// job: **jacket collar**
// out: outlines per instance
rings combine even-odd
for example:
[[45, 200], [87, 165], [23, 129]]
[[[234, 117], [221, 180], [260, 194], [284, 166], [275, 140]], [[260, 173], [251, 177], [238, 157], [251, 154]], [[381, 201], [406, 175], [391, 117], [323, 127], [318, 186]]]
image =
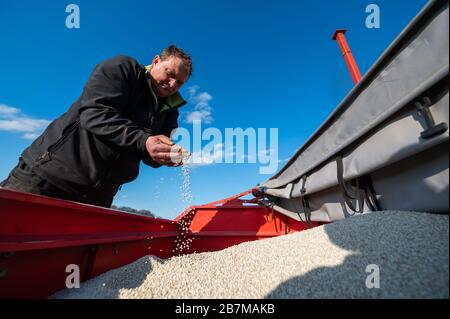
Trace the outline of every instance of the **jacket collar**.
[[[159, 112], [163, 112], [179, 108], [187, 103], [179, 92], [177, 92], [172, 95], [165, 98], [158, 98], [158, 103], [163, 103], [159, 108]], [[154, 92], [151, 81], [151, 76], [150, 72], [151, 68], [151, 65], [145, 67], [146, 71], [145, 70], [145, 74], [147, 81], [147, 82], [151, 91]]]

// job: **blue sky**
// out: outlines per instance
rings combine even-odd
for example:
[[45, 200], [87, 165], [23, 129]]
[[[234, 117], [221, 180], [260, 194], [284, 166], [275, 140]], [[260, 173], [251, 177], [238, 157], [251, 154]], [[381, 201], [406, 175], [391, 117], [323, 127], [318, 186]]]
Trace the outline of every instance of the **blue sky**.
[[[0, 148], [2, 152], [0, 163], [0, 179], [4, 178], [16, 164], [19, 156], [45, 124], [65, 112], [81, 93], [84, 84], [95, 65], [105, 59], [119, 54], [130, 55], [145, 65], [167, 45], [173, 43], [182, 47], [192, 55], [194, 60], [194, 75], [180, 91], [188, 99], [195, 86], [195, 95], [183, 109], [179, 125], [188, 129], [193, 127], [184, 121], [195, 109], [200, 97], [206, 98], [209, 122], [202, 127], [214, 127], [223, 131], [227, 128], [278, 128], [280, 168], [326, 118], [352, 88], [353, 84], [337, 45], [331, 38], [335, 28], [345, 28], [349, 30], [346, 36], [363, 75], [386, 48], [425, 4], [425, 0], [395, 0], [363, 1], [359, 0], [327, 1], [286, 0], [268, 1], [209, 1], [203, 0], [185, 1], [89, 0], [67, 1], [17, 1], [0, 1]], [[124, 186], [116, 196], [114, 204], [149, 210], [164, 218], [174, 218], [186, 208], [181, 196], [182, 177], [180, 168], [166, 168], [154, 169], [143, 165], [138, 179]], [[258, 164], [213, 164], [191, 169], [191, 190], [194, 204], [203, 204], [230, 196], [246, 190], [267, 179], [271, 175], [260, 175]], [[373, 2], [380, 7], [380, 29], [368, 29], [365, 24], [367, 14], [364, 9]], [[67, 29], [65, 23], [67, 15], [65, 9], [72, 2], [80, 7], [80, 29]]]

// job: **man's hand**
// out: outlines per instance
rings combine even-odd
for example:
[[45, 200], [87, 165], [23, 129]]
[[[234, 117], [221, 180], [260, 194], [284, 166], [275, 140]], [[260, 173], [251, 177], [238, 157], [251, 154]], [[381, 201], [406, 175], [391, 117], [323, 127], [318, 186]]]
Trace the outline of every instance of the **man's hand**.
[[151, 136], [147, 139], [146, 144], [146, 148], [153, 160], [162, 165], [173, 167], [180, 166], [183, 161], [183, 149], [179, 145], [175, 145], [170, 138], [164, 135], [158, 135], [156, 136]]

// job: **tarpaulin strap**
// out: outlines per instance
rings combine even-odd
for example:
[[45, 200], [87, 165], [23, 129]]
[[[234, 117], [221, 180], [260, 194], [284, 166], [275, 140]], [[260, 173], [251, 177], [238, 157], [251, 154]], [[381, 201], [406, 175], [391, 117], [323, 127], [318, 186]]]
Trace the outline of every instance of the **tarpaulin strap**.
[[308, 176], [304, 175], [302, 177], [302, 184], [301, 193], [304, 194], [306, 193], [306, 181], [307, 177]]
[[382, 209], [381, 205], [377, 197], [376, 198], [376, 194], [370, 175], [367, 175], [360, 178], [361, 180], [361, 184], [364, 190], [365, 199], [371, 211], [381, 211]]
[[[268, 201], [271, 209], [271, 213], [272, 219], [270, 222], [270, 223], [274, 222], [276, 232], [278, 232], [278, 228], [276, 224], [275, 217], [274, 205], [275, 205], [274, 203], [270, 201], [271, 200], [267, 198]], [[266, 217], [268, 224], [269, 222], [268, 218], [269, 214], [267, 212]]]
[[307, 195], [305, 195], [301, 197], [302, 205], [304, 210], [306, 222], [307, 222], [308, 228], [312, 228], [311, 213], [311, 211], [308, 199], [307, 200]]
[[[305, 187], [306, 179], [306, 175], [304, 175], [298, 178], [292, 183], [293, 187], [292, 186], [288, 197], [290, 199], [294, 197], [292, 196], [295, 186], [293, 185], [297, 185], [302, 179], [302, 185], [301, 192], [303, 195], [306, 191]], [[304, 222], [303, 218], [301, 216], [301, 209], [295, 209], [295, 213], [298, 215], [299, 221]]]
[[425, 96], [420, 100], [415, 102], [415, 105], [418, 112], [423, 118], [426, 126], [425, 130], [421, 134], [422, 139], [429, 139], [442, 134], [448, 130], [448, 124], [444, 122], [440, 123], [441, 124], [436, 124], [432, 114], [429, 108], [433, 105], [430, 98]]
[[[337, 177], [338, 181], [344, 200], [347, 205], [353, 212], [358, 213], [362, 213], [364, 208], [364, 196], [363, 192], [359, 189], [359, 182], [356, 178], [356, 195], [352, 195], [348, 189], [346, 185], [343, 177], [344, 173], [342, 156], [336, 156], [337, 172]], [[357, 200], [359, 205], [357, 209], [352, 200]]]
[[[301, 216], [301, 212], [298, 210], [296, 210], [296, 212], [298, 216], [300, 221], [303, 222], [304, 222], [303, 218]], [[302, 205], [303, 207], [303, 203], [302, 201]]]
[[272, 221], [276, 220], [275, 219], [274, 204], [271, 205], [272, 215]]
[[365, 193], [365, 189], [361, 186], [360, 179], [361, 178], [357, 178], [351, 181], [351, 184], [354, 188], [356, 193], [356, 197], [359, 206], [358, 213], [362, 213], [364, 210], [364, 205], [365, 199], [364, 195]]
[[[304, 214], [305, 214], [305, 220], [308, 224], [308, 228], [312, 228], [311, 217], [311, 212], [308, 201], [305, 194], [306, 192], [306, 181], [307, 177], [308, 176], [304, 175], [301, 177], [302, 183], [301, 194], [302, 194], [301, 198], [301, 202]], [[297, 211], [297, 214], [301, 222], [305, 221], [303, 220], [299, 211]]]
[[[264, 196], [262, 201], [259, 202], [264, 206], [264, 210], [267, 222], [270, 223], [274, 221], [275, 215], [274, 208], [274, 204], [269, 198]], [[271, 209], [272, 221], [269, 222], [269, 212], [267, 211], [267, 207], [268, 205]], [[266, 199], [266, 201], [263, 200]]]

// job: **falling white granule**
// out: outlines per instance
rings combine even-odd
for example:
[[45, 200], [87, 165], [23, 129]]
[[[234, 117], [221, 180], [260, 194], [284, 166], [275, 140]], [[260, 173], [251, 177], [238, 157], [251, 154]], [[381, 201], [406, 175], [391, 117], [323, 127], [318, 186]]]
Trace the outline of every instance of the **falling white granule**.
[[[194, 211], [189, 212], [185, 218], [181, 219], [178, 223], [180, 232], [175, 241], [175, 252], [181, 254], [185, 250], [189, 250], [190, 246], [189, 245], [193, 239], [186, 236], [190, 232], [190, 228], [189, 228]], [[183, 163], [181, 169], [183, 180], [182, 184], [180, 188], [183, 202], [185, 203], [187, 207], [191, 206], [193, 197], [191, 191], [190, 178], [189, 155], [183, 157]]]
[[183, 180], [181, 188], [181, 193], [183, 202], [188, 206], [191, 206], [192, 202], [192, 197], [190, 181], [190, 169], [188, 159], [190, 157], [183, 157], [183, 163], [181, 169]]

